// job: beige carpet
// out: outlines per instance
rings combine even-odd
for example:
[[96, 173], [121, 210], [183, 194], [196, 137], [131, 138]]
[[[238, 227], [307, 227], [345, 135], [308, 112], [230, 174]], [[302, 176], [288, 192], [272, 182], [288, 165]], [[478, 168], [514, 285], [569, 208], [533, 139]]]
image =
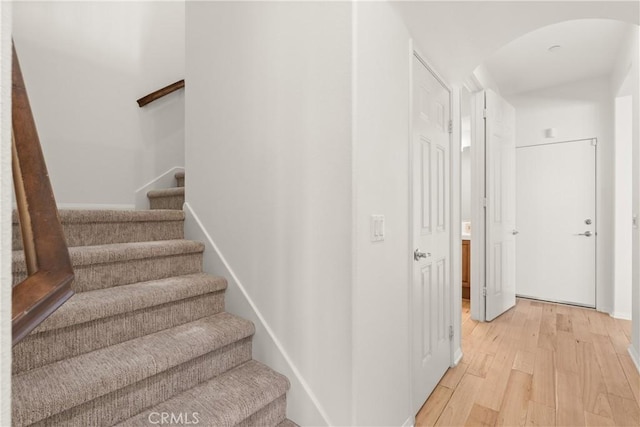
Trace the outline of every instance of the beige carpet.
[[[286, 395], [289, 385], [288, 379], [251, 358], [251, 343], [255, 329], [250, 322], [224, 311], [225, 279], [202, 272], [203, 243], [183, 240], [184, 173], [177, 173], [177, 188], [148, 192], [152, 211], [59, 211], [76, 277], [73, 287], [77, 294], [13, 348], [13, 426], [143, 426], [166, 425], [237, 426], [296, 426], [286, 416]], [[27, 277], [17, 218], [14, 214], [13, 259], [14, 284]]]

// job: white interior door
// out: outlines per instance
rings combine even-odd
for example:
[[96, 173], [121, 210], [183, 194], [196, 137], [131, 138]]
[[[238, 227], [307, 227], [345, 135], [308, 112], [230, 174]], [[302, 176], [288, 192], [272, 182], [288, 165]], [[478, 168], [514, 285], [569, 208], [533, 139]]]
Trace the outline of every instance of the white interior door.
[[515, 305], [515, 281], [516, 277], [515, 238], [516, 233], [515, 226], [516, 211], [515, 188], [515, 166], [516, 162], [515, 141], [515, 109], [492, 91], [486, 90], [485, 95], [486, 108], [485, 117], [485, 163], [486, 167], [485, 190], [486, 203], [485, 224], [485, 265], [486, 277], [485, 320], [490, 321]]
[[450, 365], [450, 291], [450, 246], [451, 228], [449, 212], [450, 186], [449, 180], [450, 162], [450, 136], [449, 131], [450, 109], [450, 93], [415, 55], [413, 59], [412, 158], [412, 209], [413, 227], [412, 236], [414, 253], [410, 255], [413, 259], [412, 298], [412, 350], [413, 410], [417, 411], [437, 384]]
[[595, 139], [522, 147], [517, 148], [517, 208], [518, 222], [517, 291], [518, 295], [551, 301], [572, 303], [592, 307], [596, 305], [595, 268], [596, 246], [596, 149]]

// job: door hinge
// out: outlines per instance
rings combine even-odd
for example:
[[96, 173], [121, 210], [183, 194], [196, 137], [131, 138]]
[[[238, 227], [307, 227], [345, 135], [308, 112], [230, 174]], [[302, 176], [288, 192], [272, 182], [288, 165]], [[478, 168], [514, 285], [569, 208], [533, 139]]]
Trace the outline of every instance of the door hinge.
[[453, 327], [451, 324], [449, 327], [449, 339], [452, 340], [454, 335], [454, 332]]
[[487, 198], [483, 198], [482, 201], [482, 206], [486, 208], [488, 206], [488, 202]]
[[488, 112], [486, 108], [484, 108], [483, 111], [483, 118], [485, 118], [486, 119], [488, 115]]
[[487, 289], [488, 288], [484, 287], [482, 289], [482, 296], [485, 297], [486, 297], [487, 293]]
[[451, 134], [453, 133], [453, 124], [452, 120], [449, 120], [448, 129], [448, 133]]

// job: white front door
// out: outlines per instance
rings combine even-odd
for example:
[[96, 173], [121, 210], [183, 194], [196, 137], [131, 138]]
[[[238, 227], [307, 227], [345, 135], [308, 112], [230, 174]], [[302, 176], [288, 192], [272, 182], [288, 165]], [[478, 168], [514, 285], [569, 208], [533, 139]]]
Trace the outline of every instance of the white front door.
[[522, 147], [517, 148], [517, 207], [518, 223], [517, 290], [518, 295], [550, 301], [571, 303], [591, 307], [596, 306], [595, 267], [596, 245], [596, 139], [583, 140]]
[[515, 167], [516, 163], [515, 140], [515, 109], [495, 93], [487, 89], [485, 93], [486, 110], [485, 114], [485, 195], [486, 199], [485, 228], [486, 243], [485, 248], [486, 293], [485, 312], [485, 320], [490, 321], [515, 305], [516, 279], [515, 236], [517, 232], [515, 228], [516, 222], [516, 196]]
[[449, 212], [450, 186], [449, 178], [450, 164], [450, 136], [449, 131], [450, 109], [450, 92], [423, 64], [420, 59], [414, 56], [412, 90], [413, 95], [412, 140], [412, 236], [414, 253], [410, 254], [413, 259], [412, 298], [412, 354], [413, 408], [416, 413], [451, 364], [449, 334], [451, 322], [450, 315], [450, 246], [451, 228]]

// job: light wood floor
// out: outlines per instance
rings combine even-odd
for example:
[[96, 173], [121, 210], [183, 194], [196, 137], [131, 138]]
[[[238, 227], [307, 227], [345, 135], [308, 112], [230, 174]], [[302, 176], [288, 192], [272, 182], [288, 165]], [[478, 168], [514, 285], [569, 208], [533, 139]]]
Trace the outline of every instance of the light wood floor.
[[499, 425], [512, 426], [526, 425], [539, 426], [640, 426], [640, 377], [627, 351], [631, 334], [631, 322], [612, 318], [597, 311], [562, 305], [519, 299], [516, 306], [492, 322], [480, 323], [470, 319], [468, 300], [463, 305], [463, 346], [464, 358], [457, 367], [449, 369], [416, 417], [416, 426], [459, 426], [466, 425], [489, 426]]

